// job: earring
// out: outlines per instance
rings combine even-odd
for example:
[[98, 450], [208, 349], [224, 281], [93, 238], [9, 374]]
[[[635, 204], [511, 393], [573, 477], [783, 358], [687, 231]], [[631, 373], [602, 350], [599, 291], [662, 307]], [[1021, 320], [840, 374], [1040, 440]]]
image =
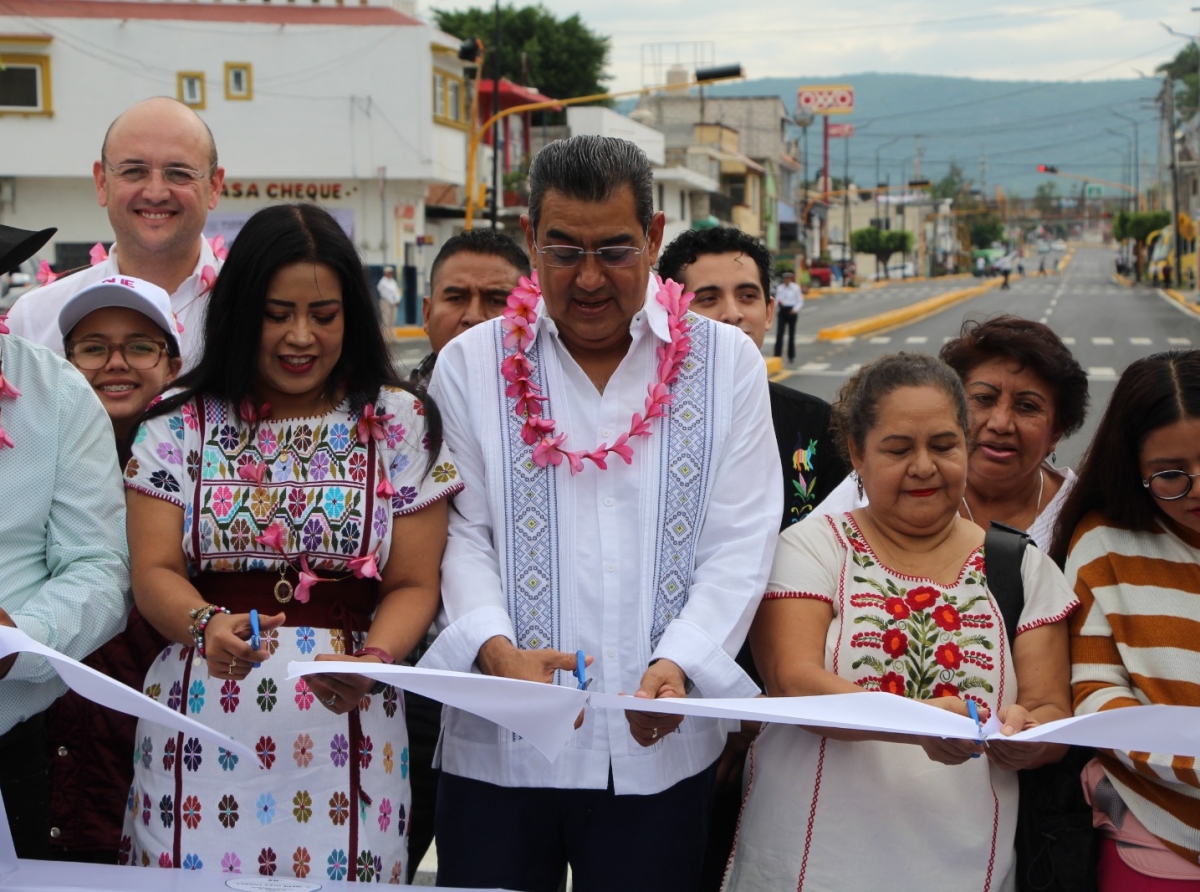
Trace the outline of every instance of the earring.
[[863, 483], [861, 478], [856, 471], [853, 472], [856, 482], [856, 484], [859, 500], [861, 500], [865, 497]]

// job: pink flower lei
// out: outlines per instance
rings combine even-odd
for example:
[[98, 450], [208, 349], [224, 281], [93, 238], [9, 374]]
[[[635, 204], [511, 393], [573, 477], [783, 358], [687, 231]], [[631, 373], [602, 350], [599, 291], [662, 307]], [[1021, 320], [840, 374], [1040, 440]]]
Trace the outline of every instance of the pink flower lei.
[[602, 443], [592, 451], [569, 451], [562, 448], [568, 434], [556, 434], [555, 421], [542, 415], [542, 405], [547, 399], [532, 380], [534, 365], [524, 351], [534, 340], [534, 330], [541, 293], [536, 271], [531, 278], [521, 277], [517, 287], [508, 298], [502, 324], [505, 333], [504, 348], [514, 351], [501, 362], [501, 373], [508, 384], [505, 395], [515, 400], [514, 413], [524, 420], [521, 435], [524, 442], [534, 447], [532, 459], [539, 467], [558, 466], [566, 459], [573, 475], [583, 470], [585, 460], [592, 461], [600, 470], [606, 470], [608, 455], [613, 452], [628, 464], [632, 463], [631, 438], [650, 436], [652, 419], [664, 416], [674, 397], [670, 392], [690, 351], [689, 325], [684, 316], [693, 297], [678, 283], [655, 276], [658, 287], [656, 298], [668, 313], [669, 341], [658, 347], [657, 380], [648, 385], [643, 412], [633, 414], [628, 431], [621, 433], [612, 444]]

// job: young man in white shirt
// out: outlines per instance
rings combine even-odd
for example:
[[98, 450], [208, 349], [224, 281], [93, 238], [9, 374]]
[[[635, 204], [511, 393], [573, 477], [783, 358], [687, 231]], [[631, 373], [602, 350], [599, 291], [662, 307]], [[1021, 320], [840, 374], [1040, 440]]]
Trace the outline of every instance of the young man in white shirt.
[[395, 339], [394, 329], [397, 321], [397, 308], [401, 301], [401, 293], [394, 275], [396, 270], [391, 266], [385, 266], [382, 278], [377, 282], [376, 287], [378, 296], [381, 319], [385, 334], [388, 339]]
[[779, 326], [776, 337], [774, 355], [780, 358], [783, 354], [784, 339], [786, 334], [787, 342], [788, 362], [795, 362], [795, 333], [799, 310], [803, 307], [804, 299], [800, 287], [795, 280], [795, 274], [791, 271], [783, 271], [782, 282], [777, 288], [775, 297], [776, 313], [779, 319]]
[[[759, 600], [771, 559], [782, 505], [779, 460], [774, 447], [765, 370], [759, 351], [738, 330], [679, 310], [679, 285], [663, 288], [649, 275], [661, 244], [664, 216], [653, 212], [653, 173], [642, 150], [621, 139], [581, 136], [547, 145], [530, 165], [530, 214], [521, 221], [541, 287], [507, 319], [478, 324], [442, 349], [431, 386], [466, 488], [457, 499], [443, 569], [444, 628], [421, 665], [572, 685], [577, 651], [585, 653], [591, 689], [640, 696], [748, 696], [758, 690], [734, 661]], [[700, 881], [714, 771], [728, 728], [720, 722], [642, 713], [585, 713], [573, 739], [553, 764], [513, 734], [467, 713], [446, 709], [438, 809], [439, 885], [556, 891], [569, 862], [577, 889], [646, 889], [693, 892]], [[646, 423], [647, 399], [666, 413]]]
[[7, 322], [12, 332], [63, 355], [63, 343], [57, 320], [62, 307], [77, 291], [113, 276], [124, 275], [146, 280], [168, 292], [180, 337], [184, 372], [199, 359], [206, 299], [222, 263], [202, 235], [208, 214], [217, 204], [224, 178], [211, 132], [194, 111], [172, 98], [158, 97], [136, 103], [110, 124], [93, 171], [99, 205], [105, 208], [117, 242], [104, 261], [24, 294], [11, 309]]

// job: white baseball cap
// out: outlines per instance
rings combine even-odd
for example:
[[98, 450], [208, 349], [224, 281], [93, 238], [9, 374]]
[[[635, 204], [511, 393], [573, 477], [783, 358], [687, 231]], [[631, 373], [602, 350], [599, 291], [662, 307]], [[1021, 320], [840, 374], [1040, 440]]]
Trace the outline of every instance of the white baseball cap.
[[65, 339], [79, 322], [83, 318], [95, 310], [108, 307], [123, 307], [142, 313], [162, 329], [178, 353], [180, 348], [177, 325], [170, 303], [170, 297], [164, 289], [150, 282], [129, 276], [119, 275], [106, 278], [81, 290], [72, 296], [61, 309], [58, 321], [61, 334]]

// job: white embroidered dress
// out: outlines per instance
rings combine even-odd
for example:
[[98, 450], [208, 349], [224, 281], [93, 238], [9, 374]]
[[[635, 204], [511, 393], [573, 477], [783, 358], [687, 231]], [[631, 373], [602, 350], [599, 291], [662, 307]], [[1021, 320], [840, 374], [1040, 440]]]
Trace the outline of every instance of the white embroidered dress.
[[[920, 746], [896, 743], [833, 740], [791, 725], [769, 725], [755, 741], [747, 764], [747, 791], [724, 888], [729, 892], [841, 892], [845, 890], [920, 889], [924, 892], [988, 892], [1014, 889], [1013, 844], [1017, 813], [1018, 777], [980, 757], [952, 767], [931, 761]], [[867, 690], [887, 691], [918, 700], [960, 695], [995, 711], [1017, 700], [1016, 677], [1001, 615], [986, 587], [982, 547], [969, 556], [952, 586], [898, 574], [881, 563], [848, 513], [797, 524], [782, 533], [765, 598], [813, 598], [831, 603], [833, 616], [826, 639], [825, 668]], [[1080, 605], [1054, 564], [1039, 550], [1028, 547], [1021, 567], [1026, 599], [1016, 634], [1064, 619]]]
[[[347, 642], [342, 628], [286, 625], [263, 636], [273, 656], [242, 681], [210, 677], [205, 665], [194, 666], [194, 648], [173, 644], [164, 650], [144, 681], [147, 695], [255, 748], [267, 771], [219, 748], [147, 721], [139, 721], [133, 778], [119, 861], [136, 865], [342, 880], [403, 882], [407, 865], [408, 755], [402, 698], [390, 687], [349, 715], [336, 715], [318, 704], [304, 679], [287, 680], [287, 663], [356, 650], [360, 641]], [[376, 414], [391, 413], [384, 440], [359, 443], [354, 430], [360, 415], [346, 401], [322, 418], [261, 421], [252, 429], [224, 402], [200, 399], [143, 425], [126, 470], [126, 486], [185, 509], [183, 548], [191, 573], [214, 574], [280, 570], [280, 556], [255, 540], [272, 522], [282, 526], [291, 567], [305, 554], [314, 572], [328, 579], [349, 575], [349, 559], [375, 552], [381, 568], [387, 561], [394, 516], [412, 513], [462, 489], [445, 449], [429, 472], [421, 404], [404, 391], [384, 389], [375, 402]], [[314, 585], [309, 603], [338, 598], [339, 584], [331, 582]], [[238, 467], [257, 462], [267, 467], [262, 485], [241, 477]], [[289, 609], [267, 594], [258, 609], [266, 614]], [[396, 492], [390, 499], [378, 495], [379, 481], [386, 474]]]

